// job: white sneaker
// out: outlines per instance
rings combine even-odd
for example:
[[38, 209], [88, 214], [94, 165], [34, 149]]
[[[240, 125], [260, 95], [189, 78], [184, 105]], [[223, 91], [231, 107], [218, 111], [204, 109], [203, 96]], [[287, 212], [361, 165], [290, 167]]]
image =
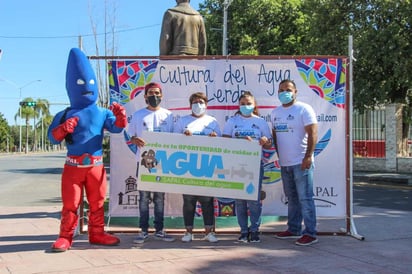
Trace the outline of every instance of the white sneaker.
[[214, 232], [211, 232], [207, 234], [203, 239], [203, 240], [208, 241], [212, 243], [214, 243], [218, 242], [218, 241], [217, 237], [216, 237]]
[[191, 242], [193, 239], [194, 238], [192, 233], [186, 232], [185, 234], [181, 239], [182, 242]]

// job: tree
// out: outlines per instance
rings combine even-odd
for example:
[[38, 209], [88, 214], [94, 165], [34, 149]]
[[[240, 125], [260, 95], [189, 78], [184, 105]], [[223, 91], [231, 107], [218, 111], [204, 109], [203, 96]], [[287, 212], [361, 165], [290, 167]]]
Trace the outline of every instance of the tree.
[[[304, 50], [301, 46], [303, 43], [302, 39], [307, 27], [304, 23], [305, 17], [300, 8], [301, 4], [300, 0], [279, 1], [263, 0], [234, 0], [229, 8], [228, 15], [228, 44], [230, 48], [230, 53], [234, 55], [294, 55], [303, 54]], [[223, 1], [211, 0], [206, 0], [204, 4], [200, 4], [200, 12], [204, 16], [208, 39], [208, 54], [221, 54], [222, 50], [222, 42], [223, 8]]]
[[[104, 56], [115, 56], [117, 50], [116, 47], [116, 38], [115, 33], [117, 8], [118, 2], [114, 0], [105, 0], [103, 5], [98, 4], [97, 8], [104, 7], [104, 15], [100, 14], [96, 16], [99, 19], [104, 19], [103, 26], [104, 24], [104, 31], [103, 50], [101, 50], [101, 46], [99, 43], [98, 24], [93, 18], [93, 7], [91, 2], [89, 2], [90, 21], [92, 26], [93, 34], [95, 42], [95, 50], [96, 56], [100, 56], [102, 51]], [[99, 95], [98, 104], [103, 107], [108, 107], [110, 103], [109, 85], [107, 78], [107, 61], [103, 59], [103, 65], [99, 58], [95, 62], [95, 67], [96, 77], [98, 82], [99, 88]], [[106, 12], [110, 9], [110, 13]], [[110, 32], [107, 29], [109, 28]]]
[[[49, 114], [49, 104], [47, 100], [43, 99], [39, 99], [36, 101], [29, 97], [21, 101], [22, 102], [19, 107], [18, 111], [15, 116], [15, 118], [16, 122], [18, 117], [25, 120], [26, 141], [25, 142], [25, 153], [28, 153], [29, 145], [29, 138], [30, 120], [34, 118], [34, 125], [36, 124], [35, 119], [40, 116], [39, 115], [41, 109], [42, 110], [47, 114]], [[33, 104], [28, 105], [24, 102], [35, 102], [34, 107]], [[33, 141], [33, 145], [35, 145], [34, 142], [35, 138], [36, 139], [34, 135]]]
[[5, 119], [3, 114], [1, 112], [0, 114], [0, 151], [4, 151], [8, 152], [10, 151], [9, 147], [13, 144], [13, 140], [10, 133], [11, 131], [6, 119]]
[[412, 5], [411, 0], [359, 0], [353, 1], [305, 0], [306, 12], [313, 14], [309, 21], [311, 38], [310, 49], [314, 54], [332, 54], [347, 55], [347, 44], [345, 40], [349, 34], [353, 35], [356, 61], [353, 65], [354, 85], [354, 108], [362, 112], [367, 109], [371, 109], [377, 106], [392, 103], [400, 103], [404, 105], [403, 112], [403, 141], [401, 145], [402, 154], [407, 154], [407, 144], [412, 111], [412, 76], [410, 72], [412, 68], [410, 57], [412, 53]]
[[[411, 0], [351, 0], [345, 1], [327, 0], [281, 1], [259, 0], [233, 0], [228, 13], [228, 37], [232, 54], [263, 55], [267, 54], [276, 55], [348, 55], [348, 36], [352, 35], [354, 39], [354, 54], [357, 60], [353, 65], [354, 85], [354, 108], [361, 113], [365, 110], [389, 103], [400, 103], [404, 105], [403, 116], [403, 153], [406, 153], [409, 128], [411, 123], [412, 107], [412, 65], [410, 59], [412, 52], [412, 5]], [[223, 14], [223, 0], [206, 0], [200, 7], [200, 11], [204, 17], [208, 35], [208, 54], [221, 54], [222, 35], [215, 30], [221, 30]]]
[[[49, 107], [50, 105], [47, 99], [37, 99], [36, 104], [35, 108], [34, 106], [34, 111], [35, 111], [33, 119], [34, 119], [34, 126], [35, 124], [34, 131], [33, 146], [33, 150], [37, 150], [37, 141], [36, 134], [37, 130], [35, 129], [39, 128], [39, 124], [40, 124], [40, 129], [44, 129], [45, 126], [47, 128], [49, 124], [45, 124], [45, 117], [50, 116]], [[38, 125], [37, 123], [36, 125], [36, 119], [39, 118], [40, 120]]]

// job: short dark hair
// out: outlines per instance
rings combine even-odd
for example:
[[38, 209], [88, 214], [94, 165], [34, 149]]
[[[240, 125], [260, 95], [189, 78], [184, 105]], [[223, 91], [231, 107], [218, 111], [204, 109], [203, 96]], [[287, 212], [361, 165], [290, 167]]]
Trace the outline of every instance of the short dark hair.
[[296, 90], [296, 85], [294, 81], [290, 79], [283, 79], [279, 84], [279, 86], [284, 83], [291, 83]]
[[189, 103], [192, 104], [192, 102], [196, 99], [202, 99], [206, 102], [204, 103], [207, 104], [208, 99], [205, 93], [201, 92], [195, 92], [197, 93], [193, 93], [189, 98]]
[[[254, 103], [254, 108], [253, 113], [258, 116], [259, 116], [259, 112], [257, 102], [254, 96], [251, 91], [250, 91], [245, 90], [241, 92], [241, 96], [239, 98], [239, 103], [240, 101], [240, 100], [247, 97], [251, 97], [253, 99]], [[234, 114], [240, 114], [240, 110], [239, 110]]]

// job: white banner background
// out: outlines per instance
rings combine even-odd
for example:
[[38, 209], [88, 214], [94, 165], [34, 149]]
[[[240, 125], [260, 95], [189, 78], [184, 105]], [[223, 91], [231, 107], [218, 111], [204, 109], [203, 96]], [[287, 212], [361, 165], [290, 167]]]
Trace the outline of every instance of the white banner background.
[[[239, 96], [242, 90], [248, 90], [252, 92], [257, 100], [261, 116], [269, 122], [269, 116], [274, 107], [280, 105], [277, 95], [278, 84], [283, 79], [289, 78], [295, 81], [298, 91], [298, 100], [311, 104], [317, 113], [319, 126], [319, 139], [324, 138], [323, 147], [315, 158], [314, 188], [317, 211], [318, 216], [339, 217], [346, 217], [346, 174], [345, 109], [332, 104], [314, 92], [313, 87], [309, 87], [299, 72], [294, 59], [234, 60], [227, 59], [193, 60], [156, 60], [158, 64], [153, 74], [147, 82], [155, 81], [161, 84], [163, 92], [162, 106], [171, 110], [176, 117], [190, 114], [188, 97], [193, 93], [200, 91], [207, 93], [208, 99], [208, 114], [216, 117], [222, 129], [227, 118], [233, 115], [237, 109]], [[123, 134], [111, 134], [110, 202], [109, 215], [114, 216], [138, 216], [138, 192], [136, 188], [136, 163], [134, 155]], [[274, 216], [287, 216], [287, 209], [278, 167], [274, 164], [266, 174], [269, 178], [264, 179], [263, 189], [267, 195], [263, 203], [263, 214]], [[182, 194], [166, 194], [165, 216], [182, 216]], [[139, 94], [124, 105], [126, 109], [128, 118], [138, 109], [146, 106], [143, 97], [143, 92]], [[276, 154], [271, 161], [277, 163]]]

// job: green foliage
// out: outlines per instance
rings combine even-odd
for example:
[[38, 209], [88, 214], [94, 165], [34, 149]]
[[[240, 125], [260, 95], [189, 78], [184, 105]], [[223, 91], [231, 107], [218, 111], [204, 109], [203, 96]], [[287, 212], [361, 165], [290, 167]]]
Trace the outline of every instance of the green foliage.
[[8, 152], [12, 150], [10, 149], [13, 142], [13, 138], [11, 137], [10, 132], [11, 131], [6, 119], [2, 113], [0, 113], [0, 152]]
[[[25, 130], [25, 145], [22, 144], [22, 147], [26, 147], [26, 154], [29, 149], [29, 144], [33, 145], [32, 146], [33, 150], [37, 150], [37, 130], [43, 128], [43, 129], [47, 128], [50, 124], [52, 120], [52, 116], [50, 115], [49, 108], [50, 105], [47, 99], [37, 99], [36, 101], [31, 98], [26, 98], [20, 102], [19, 108], [15, 116], [16, 122], [18, 118], [24, 119], [25, 121], [24, 132]], [[31, 134], [30, 129], [31, 128], [30, 121], [32, 119], [35, 126], [33, 130], [33, 134]], [[36, 120], [39, 119], [39, 121]]]
[[[405, 103], [412, 109], [412, 64], [410, 60], [412, 53], [411, 43], [412, 39], [412, 5], [411, 0], [350, 0], [346, 1], [324, 0], [294, 0], [282, 1], [260, 0], [233, 0], [228, 9], [228, 44], [231, 49], [230, 53], [234, 55], [329, 55], [348, 56], [348, 36], [352, 34], [354, 41], [354, 57], [358, 60], [353, 64], [354, 85], [355, 89], [354, 98], [355, 108], [361, 111], [384, 103]], [[200, 7], [200, 11], [205, 19], [208, 37], [208, 54], [222, 54], [223, 0], [206, 0]]]
[[[282, 1], [260, 0], [233, 0], [228, 10], [228, 40], [229, 52], [233, 55], [293, 55], [302, 54], [304, 49], [301, 47], [302, 37], [300, 34], [304, 32], [306, 28], [304, 15], [301, 11], [299, 0]], [[208, 38], [208, 54], [215, 55], [220, 55], [222, 51], [223, 1], [210, 0], [200, 5], [200, 13], [204, 15]]]
[[[411, 60], [412, 52], [412, 0], [348, 0], [344, 1], [330, 0], [287, 0], [283, 1], [265, 0], [232, 0], [228, 10], [228, 22], [227, 27], [229, 51], [232, 55], [323, 55], [348, 56], [348, 36], [353, 35], [353, 54], [356, 60], [353, 64], [354, 91], [353, 96], [354, 108], [361, 113], [365, 110], [389, 103], [404, 103], [403, 114], [403, 140], [406, 145], [408, 137], [409, 126], [412, 122], [412, 64]], [[222, 51], [223, 0], [206, 0], [200, 6], [200, 12], [204, 16], [208, 38], [208, 55], [220, 55]]]

